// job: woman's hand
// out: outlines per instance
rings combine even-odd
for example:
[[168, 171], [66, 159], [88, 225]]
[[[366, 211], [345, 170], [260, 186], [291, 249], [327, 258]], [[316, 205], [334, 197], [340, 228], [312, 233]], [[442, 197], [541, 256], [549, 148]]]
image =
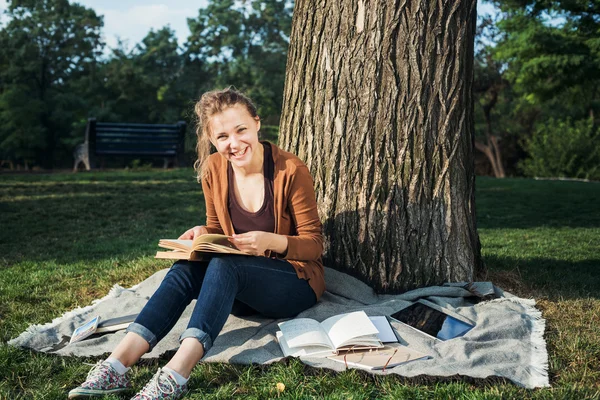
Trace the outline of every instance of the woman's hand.
[[193, 240], [197, 237], [204, 234], [208, 234], [208, 232], [205, 226], [195, 226], [184, 233], [177, 239], [182, 240]]
[[252, 231], [242, 234], [234, 234], [229, 240], [240, 250], [252, 255], [264, 256], [264, 255], [267, 250], [271, 250], [277, 253], [284, 254], [287, 250], [287, 237], [282, 235], [260, 231]]

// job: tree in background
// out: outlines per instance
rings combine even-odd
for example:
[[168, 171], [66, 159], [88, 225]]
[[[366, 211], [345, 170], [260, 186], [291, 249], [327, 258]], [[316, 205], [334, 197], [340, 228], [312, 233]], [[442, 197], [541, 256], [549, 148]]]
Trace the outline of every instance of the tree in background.
[[[497, 18], [487, 15], [479, 18], [476, 38], [474, 68], [474, 82], [473, 89], [475, 101], [475, 148], [484, 154], [491, 169], [491, 174], [499, 179], [509, 174], [514, 175], [518, 173], [517, 165], [525, 155], [522, 145], [522, 138], [531, 136], [534, 130], [534, 124], [540, 113], [540, 106], [528, 101], [513, 89], [513, 85], [506, 78], [506, 64], [495, 58], [496, 45], [500, 38], [500, 32], [497, 27]], [[477, 173], [482, 173], [481, 167]]]
[[535, 133], [526, 139], [526, 147], [529, 153], [530, 157], [521, 162], [521, 167], [527, 175], [536, 176], [559, 177], [571, 177], [587, 179], [600, 179], [600, 146], [598, 142], [599, 138], [595, 129], [592, 118], [573, 121], [569, 119], [564, 120], [556, 120], [551, 118], [546, 122], [542, 122], [537, 125]]
[[152, 31], [130, 51], [122, 43], [108, 56], [103, 55], [103, 44], [100, 40], [102, 21], [93, 11], [65, 0], [23, 1], [10, 1], [6, 14], [7, 24], [0, 27], [0, 159], [22, 162], [26, 160], [45, 167], [70, 164], [71, 149], [82, 140], [87, 118], [92, 116], [105, 121], [160, 123], [186, 119], [193, 128], [193, 102], [205, 91], [218, 87], [233, 85], [250, 94], [257, 102], [266, 129], [269, 124], [277, 125], [280, 117], [286, 57], [292, 10], [289, 2], [274, 0], [242, 2], [214, 0], [204, 9], [200, 9], [198, 18], [188, 20], [191, 33], [189, 40], [180, 47], [170, 27]]
[[231, 0], [212, 0], [206, 8], [200, 9], [197, 19], [187, 19], [191, 34], [186, 46], [188, 56], [193, 59], [205, 59], [212, 65], [208, 68], [214, 75], [214, 87], [224, 87], [232, 85], [248, 94], [257, 104], [258, 110], [266, 125], [278, 124], [280, 117], [287, 51], [292, 14], [292, 9], [289, 2], [281, 0], [273, 0], [242, 2]]
[[[528, 103], [528, 109], [537, 109], [537, 117], [532, 129], [523, 136], [523, 143], [530, 157], [537, 158], [522, 163], [523, 171], [529, 175], [546, 176], [574, 176], [592, 178], [598, 173], [590, 174], [584, 160], [595, 160], [593, 154], [597, 154], [600, 143], [597, 126], [600, 82], [600, 3], [582, 0], [496, 0], [492, 2], [501, 10], [501, 18], [497, 25], [500, 32], [500, 39], [493, 51], [495, 59], [503, 63], [506, 70], [503, 74], [523, 103]], [[562, 151], [560, 168], [556, 162], [556, 151], [541, 151], [543, 143], [551, 143]], [[588, 118], [592, 124], [579, 122]], [[545, 123], [551, 118], [553, 127]]]
[[[191, 33], [186, 43], [178, 43], [170, 27], [150, 31], [132, 50], [120, 44], [106, 56], [100, 37], [103, 20], [92, 11], [65, 0], [13, 0], [8, 3], [5, 21], [0, 27], [0, 159], [49, 167], [70, 165], [73, 147], [82, 141], [87, 118], [93, 116], [105, 121], [140, 122], [170, 122], [185, 118], [190, 126], [188, 149], [193, 149], [193, 103], [204, 91], [233, 85], [248, 93], [256, 100], [263, 122], [263, 132], [270, 132], [269, 139], [275, 140], [279, 124], [293, 4], [283, 0], [246, 1], [212, 0], [188, 22]], [[486, 157], [495, 176], [521, 174], [543, 176], [550, 174], [598, 179], [597, 175], [589, 173], [600, 138], [598, 134], [598, 85], [600, 81], [599, 4], [582, 0], [492, 0], [499, 9], [499, 21], [488, 21], [480, 35], [483, 45], [477, 45], [474, 69], [475, 112], [475, 145]], [[544, 144], [551, 143], [562, 151], [559, 164], [550, 159]], [[551, 116], [557, 129], [547, 125]]]
[[67, 151], [62, 140], [70, 135], [72, 122], [85, 110], [83, 98], [70, 87], [73, 82], [89, 73], [91, 67], [99, 56], [103, 45], [100, 39], [102, 19], [92, 10], [76, 4], [70, 4], [68, 0], [10, 0], [6, 11], [9, 21], [0, 32], [0, 87], [0, 149], [24, 160], [36, 160], [49, 169], [53, 166], [57, 157]]
[[324, 220], [327, 264], [354, 273], [379, 291], [393, 292], [450, 281], [473, 280], [481, 267], [479, 240], [475, 223], [473, 145], [474, 138], [472, 84], [476, 1], [453, 1], [423, 2], [419, 0], [366, 3], [359, 1], [318, 2], [314, 0], [297, 0], [295, 6], [286, 76], [280, 143], [284, 148], [297, 154], [307, 163], [314, 177], [319, 213]]
[[567, 102], [573, 117], [579, 118], [597, 113], [600, 83], [600, 3], [581, 0], [536, 0], [505, 0], [495, 2], [503, 14], [498, 26], [502, 34], [495, 51], [496, 58], [508, 65], [506, 77], [515, 84], [515, 88], [526, 96], [533, 102], [544, 102], [560, 97], [562, 102]]
[[507, 87], [507, 83], [502, 74], [502, 64], [492, 58], [492, 53], [497, 33], [493, 19], [488, 16], [480, 19], [477, 30], [476, 39], [476, 48], [474, 64], [474, 82], [473, 89], [476, 100], [475, 107], [480, 113], [483, 120], [479, 125], [476, 111], [476, 129], [475, 148], [485, 154], [491, 166], [495, 178], [503, 178], [506, 176], [502, 158], [501, 142], [503, 135], [502, 127], [492, 123], [492, 115], [498, 108], [499, 99]]
[[175, 34], [168, 26], [158, 30], [151, 30], [131, 51], [127, 51], [122, 44], [113, 50], [113, 54], [102, 67], [102, 75], [106, 89], [104, 103], [106, 109], [110, 110], [110, 120], [123, 122], [164, 123], [172, 123], [182, 118], [182, 104], [186, 101], [177, 93], [173, 93], [173, 89], [184, 65]]

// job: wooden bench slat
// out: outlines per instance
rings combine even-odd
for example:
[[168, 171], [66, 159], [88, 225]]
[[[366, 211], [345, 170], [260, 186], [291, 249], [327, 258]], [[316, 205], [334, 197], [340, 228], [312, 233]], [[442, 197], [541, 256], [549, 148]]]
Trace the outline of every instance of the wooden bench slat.
[[130, 134], [135, 135], [140, 134], [161, 135], [159, 134], [171, 135], [175, 135], [175, 136], [179, 133], [177, 130], [155, 129], [157, 130], [145, 129], [138, 129], [116, 128], [109, 129], [97, 129], [96, 132], [98, 135], [103, 134]]
[[133, 155], [133, 156], [137, 155], [158, 156], [174, 156], [177, 154], [176, 150], [169, 151], [167, 152], [163, 151], [159, 152], [151, 150], [140, 150], [133, 152], [129, 150], [121, 150], [116, 149], [112, 150], [99, 150], [95, 153], [98, 155]]
[[152, 143], [161, 144], [167, 143], [172, 144], [178, 144], [179, 142], [173, 138], [169, 138], [167, 137], [163, 138], [143, 137], [137, 137], [133, 138], [124, 136], [122, 137], [101, 137], [97, 138], [97, 143], [143, 143], [154, 144]]
[[151, 139], [155, 138], [162, 139], [167, 138], [171, 138], [176, 140], [179, 139], [179, 135], [177, 135], [170, 133], [151, 133], [147, 132], [143, 133], [137, 133], [133, 134], [124, 132], [116, 132], [112, 133], [97, 133], [97, 138], [118, 138], [127, 137], [135, 139], [143, 137], [147, 137]]
[[102, 149], [121, 149], [130, 151], [134, 151], [139, 148], [146, 149], [151, 149], [159, 151], [160, 150], [168, 150], [177, 148], [177, 144], [152, 145], [144, 144], [122, 143], [117, 144], [113, 143], [98, 143], [96, 147], [97, 150]]
[[138, 147], [156, 147], [173, 146], [177, 146], [177, 142], [167, 142], [169, 141], [161, 142], [151, 142], [129, 141], [125, 141], [115, 142], [114, 140], [106, 141], [100, 141], [96, 142], [96, 147], [100, 146], [127, 147], [135, 148]]
[[96, 127], [101, 129], [102, 128], [110, 128], [114, 127], [119, 128], [121, 127], [134, 128], [159, 129], [157, 128], [170, 129], [178, 129], [178, 124], [152, 124], [130, 123], [116, 123], [96, 122]]

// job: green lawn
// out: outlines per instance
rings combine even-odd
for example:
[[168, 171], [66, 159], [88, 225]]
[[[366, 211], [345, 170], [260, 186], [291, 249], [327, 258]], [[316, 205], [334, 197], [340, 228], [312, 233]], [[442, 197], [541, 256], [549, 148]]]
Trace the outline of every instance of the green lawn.
[[[377, 399], [381, 398], [448, 399], [552, 398], [561, 399], [600, 399], [600, 201], [600, 183], [477, 178], [478, 223], [484, 259], [489, 269], [487, 278], [506, 290], [528, 297], [535, 297], [547, 321], [546, 336], [550, 358], [551, 389], [525, 390], [500, 380], [427, 379], [408, 380], [397, 377], [373, 377], [359, 370], [340, 373], [309, 368], [294, 360], [267, 367], [201, 363], [192, 374], [190, 398], [284, 398]], [[192, 225], [204, 221], [203, 195], [191, 169], [164, 171], [0, 175], [0, 399], [64, 399], [68, 390], [83, 381], [89, 368], [78, 359], [56, 357], [15, 349], [4, 344], [32, 323], [44, 323], [75, 307], [88, 305], [94, 299], [105, 295], [115, 282], [127, 288], [170, 264], [152, 259], [158, 238], [176, 236]], [[153, 375], [158, 363], [133, 367], [134, 386], [139, 388]], [[276, 387], [277, 382], [285, 383], [285, 391], [278, 393]]]

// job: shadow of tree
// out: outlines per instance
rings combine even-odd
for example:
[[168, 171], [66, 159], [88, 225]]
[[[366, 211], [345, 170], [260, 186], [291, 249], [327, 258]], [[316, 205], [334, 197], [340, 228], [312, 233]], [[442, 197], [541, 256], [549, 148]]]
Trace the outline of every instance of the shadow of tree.
[[479, 228], [486, 228], [490, 229], [503, 228], [563, 227], [582, 227], [587, 228], [600, 227], [600, 207], [596, 206], [600, 203], [600, 184], [581, 182], [549, 181], [540, 181], [529, 179], [508, 178], [502, 180], [490, 178], [478, 177], [476, 189], [477, 220]]
[[571, 261], [546, 258], [516, 258], [494, 255], [489, 255], [483, 259], [488, 267], [488, 274], [486, 278], [502, 289], [522, 297], [539, 297], [544, 296], [554, 300], [559, 299], [600, 298], [600, 275], [598, 271], [600, 264], [600, 258], [589, 259], [575, 262]]
[[0, 250], [3, 256], [0, 262], [0, 269], [24, 260], [39, 262], [52, 260], [61, 263], [110, 259], [139, 255], [144, 251], [151, 255], [159, 238], [178, 235], [190, 226], [202, 223], [205, 217], [200, 186], [194, 182], [146, 181], [101, 182], [83, 184], [79, 182], [31, 185], [15, 184], [10, 187], [10, 195], [2, 197], [0, 201], [1, 225], [6, 228], [0, 231]]

